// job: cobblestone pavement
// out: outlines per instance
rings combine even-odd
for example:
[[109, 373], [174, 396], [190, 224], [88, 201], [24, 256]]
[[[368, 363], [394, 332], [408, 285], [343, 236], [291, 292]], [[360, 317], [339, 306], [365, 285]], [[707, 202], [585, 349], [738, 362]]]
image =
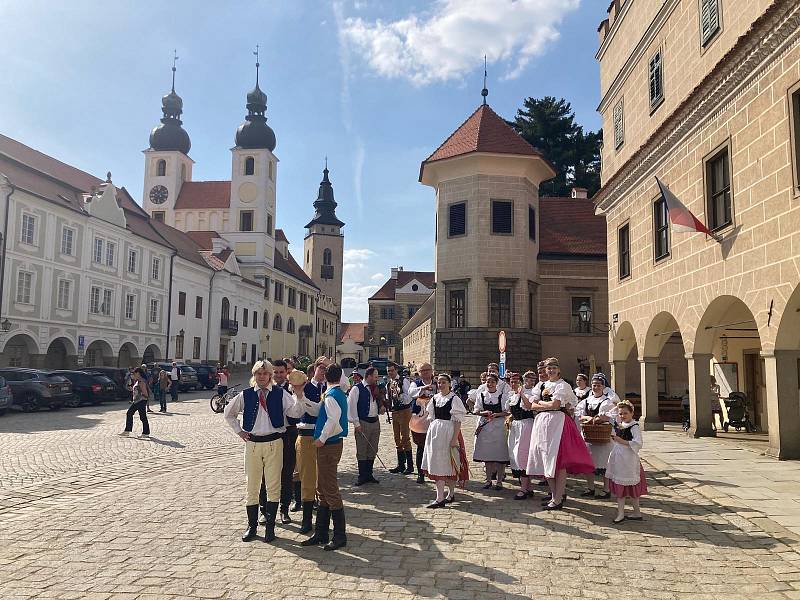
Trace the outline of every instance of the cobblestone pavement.
[[[421, 598], [477, 599], [492, 598], [800, 598], [800, 555], [793, 541], [712, 500], [663, 472], [649, 468], [650, 495], [643, 501], [646, 521], [611, 526], [614, 508], [609, 501], [571, 499], [560, 514], [538, 511], [539, 500], [513, 501], [513, 489], [486, 492], [478, 488], [479, 469], [473, 464], [473, 481], [449, 509], [434, 511], [423, 508], [432, 498], [432, 487], [376, 469], [381, 485], [351, 488], [355, 463], [353, 439], [347, 439], [341, 470], [348, 525], [348, 547], [336, 554], [298, 546], [297, 523], [277, 529], [279, 539], [273, 544], [239, 541], [244, 523], [241, 443], [198, 394], [171, 407], [171, 414], [151, 416], [151, 441], [115, 437], [123, 425], [125, 408], [121, 404], [33, 414], [10, 414], [0, 420], [0, 598], [221, 598], [225, 599], [314, 598], [358, 599]], [[392, 467], [394, 454], [388, 428], [382, 422], [381, 457]]]

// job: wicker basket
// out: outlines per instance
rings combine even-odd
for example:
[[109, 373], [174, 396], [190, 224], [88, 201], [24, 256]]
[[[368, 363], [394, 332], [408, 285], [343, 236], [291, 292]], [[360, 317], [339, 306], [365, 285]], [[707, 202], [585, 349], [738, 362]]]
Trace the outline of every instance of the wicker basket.
[[591, 424], [587, 423], [582, 425], [582, 427], [584, 438], [587, 443], [595, 443], [599, 444], [610, 443], [611, 437], [612, 427], [610, 423]]

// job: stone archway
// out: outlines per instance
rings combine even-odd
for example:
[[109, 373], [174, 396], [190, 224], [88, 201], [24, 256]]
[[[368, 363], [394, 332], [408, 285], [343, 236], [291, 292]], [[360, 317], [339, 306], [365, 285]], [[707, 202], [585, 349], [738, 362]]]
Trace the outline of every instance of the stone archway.
[[768, 451], [770, 455], [784, 459], [800, 459], [800, 286], [797, 286], [789, 299], [779, 321], [774, 353], [764, 357], [768, 402], [770, 441]]
[[136, 367], [141, 364], [138, 351], [135, 345], [131, 342], [126, 342], [121, 347], [118, 354], [117, 366], [126, 368], [131, 367]]
[[0, 352], [0, 366], [21, 367], [38, 367], [39, 351], [37, 343], [30, 335], [24, 333], [20, 333], [11, 336], [6, 342], [2, 352]]
[[84, 361], [86, 367], [99, 366], [114, 366], [116, 359], [109, 343], [104, 340], [93, 340], [86, 349]]
[[142, 356], [142, 362], [145, 364], [149, 364], [156, 361], [161, 360], [161, 352], [159, 347], [155, 344], [151, 344], [146, 347], [144, 352]]
[[76, 353], [74, 344], [69, 339], [62, 337], [58, 337], [51, 341], [49, 345], [46, 353], [44, 366], [49, 369], [70, 369], [76, 366]]
[[663, 422], [683, 422], [682, 398], [688, 389], [688, 371], [682, 334], [676, 318], [668, 312], [661, 312], [654, 317], [649, 326], [643, 344], [640, 368], [642, 399], [642, 414], [646, 429], [661, 429]]

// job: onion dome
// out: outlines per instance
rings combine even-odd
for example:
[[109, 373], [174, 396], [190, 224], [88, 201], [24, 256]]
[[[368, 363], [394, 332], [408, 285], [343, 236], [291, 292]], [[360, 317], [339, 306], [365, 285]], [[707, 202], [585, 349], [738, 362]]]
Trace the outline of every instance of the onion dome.
[[175, 66], [173, 65], [173, 80], [171, 92], [162, 97], [162, 113], [161, 124], [152, 130], [149, 138], [150, 149], [160, 151], [179, 151], [188, 155], [191, 145], [189, 135], [182, 127], [182, 122], [180, 118], [183, 108], [183, 102], [181, 98], [175, 91], [174, 85], [175, 81]]
[[248, 110], [245, 120], [238, 128], [235, 135], [235, 142], [237, 147], [247, 149], [267, 149], [273, 152], [276, 146], [276, 139], [274, 131], [266, 122], [267, 96], [259, 87], [258, 76], [259, 63], [256, 63], [257, 73], [255, 88], [248, 93], [246, 106]]

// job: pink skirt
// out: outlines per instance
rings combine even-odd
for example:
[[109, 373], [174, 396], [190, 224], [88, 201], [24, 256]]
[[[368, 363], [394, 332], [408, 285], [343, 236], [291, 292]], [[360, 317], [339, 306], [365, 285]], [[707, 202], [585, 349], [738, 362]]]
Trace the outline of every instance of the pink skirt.
[[637, 498], [648, 493], [648, 491], [645, 472], [640, 464], [640, 480], [638, 484], [632, 485], [620, 485], [611, 480], [606, 478], [610, 492], [617, 498]]
[[594, 472], [595, 468], [592, 457], [580, 432], [575, 422], [571, 417], [567, 416], [564, 420], [556, 468], [557, 470], [566, 469], [569, 474], [589, 474]]

